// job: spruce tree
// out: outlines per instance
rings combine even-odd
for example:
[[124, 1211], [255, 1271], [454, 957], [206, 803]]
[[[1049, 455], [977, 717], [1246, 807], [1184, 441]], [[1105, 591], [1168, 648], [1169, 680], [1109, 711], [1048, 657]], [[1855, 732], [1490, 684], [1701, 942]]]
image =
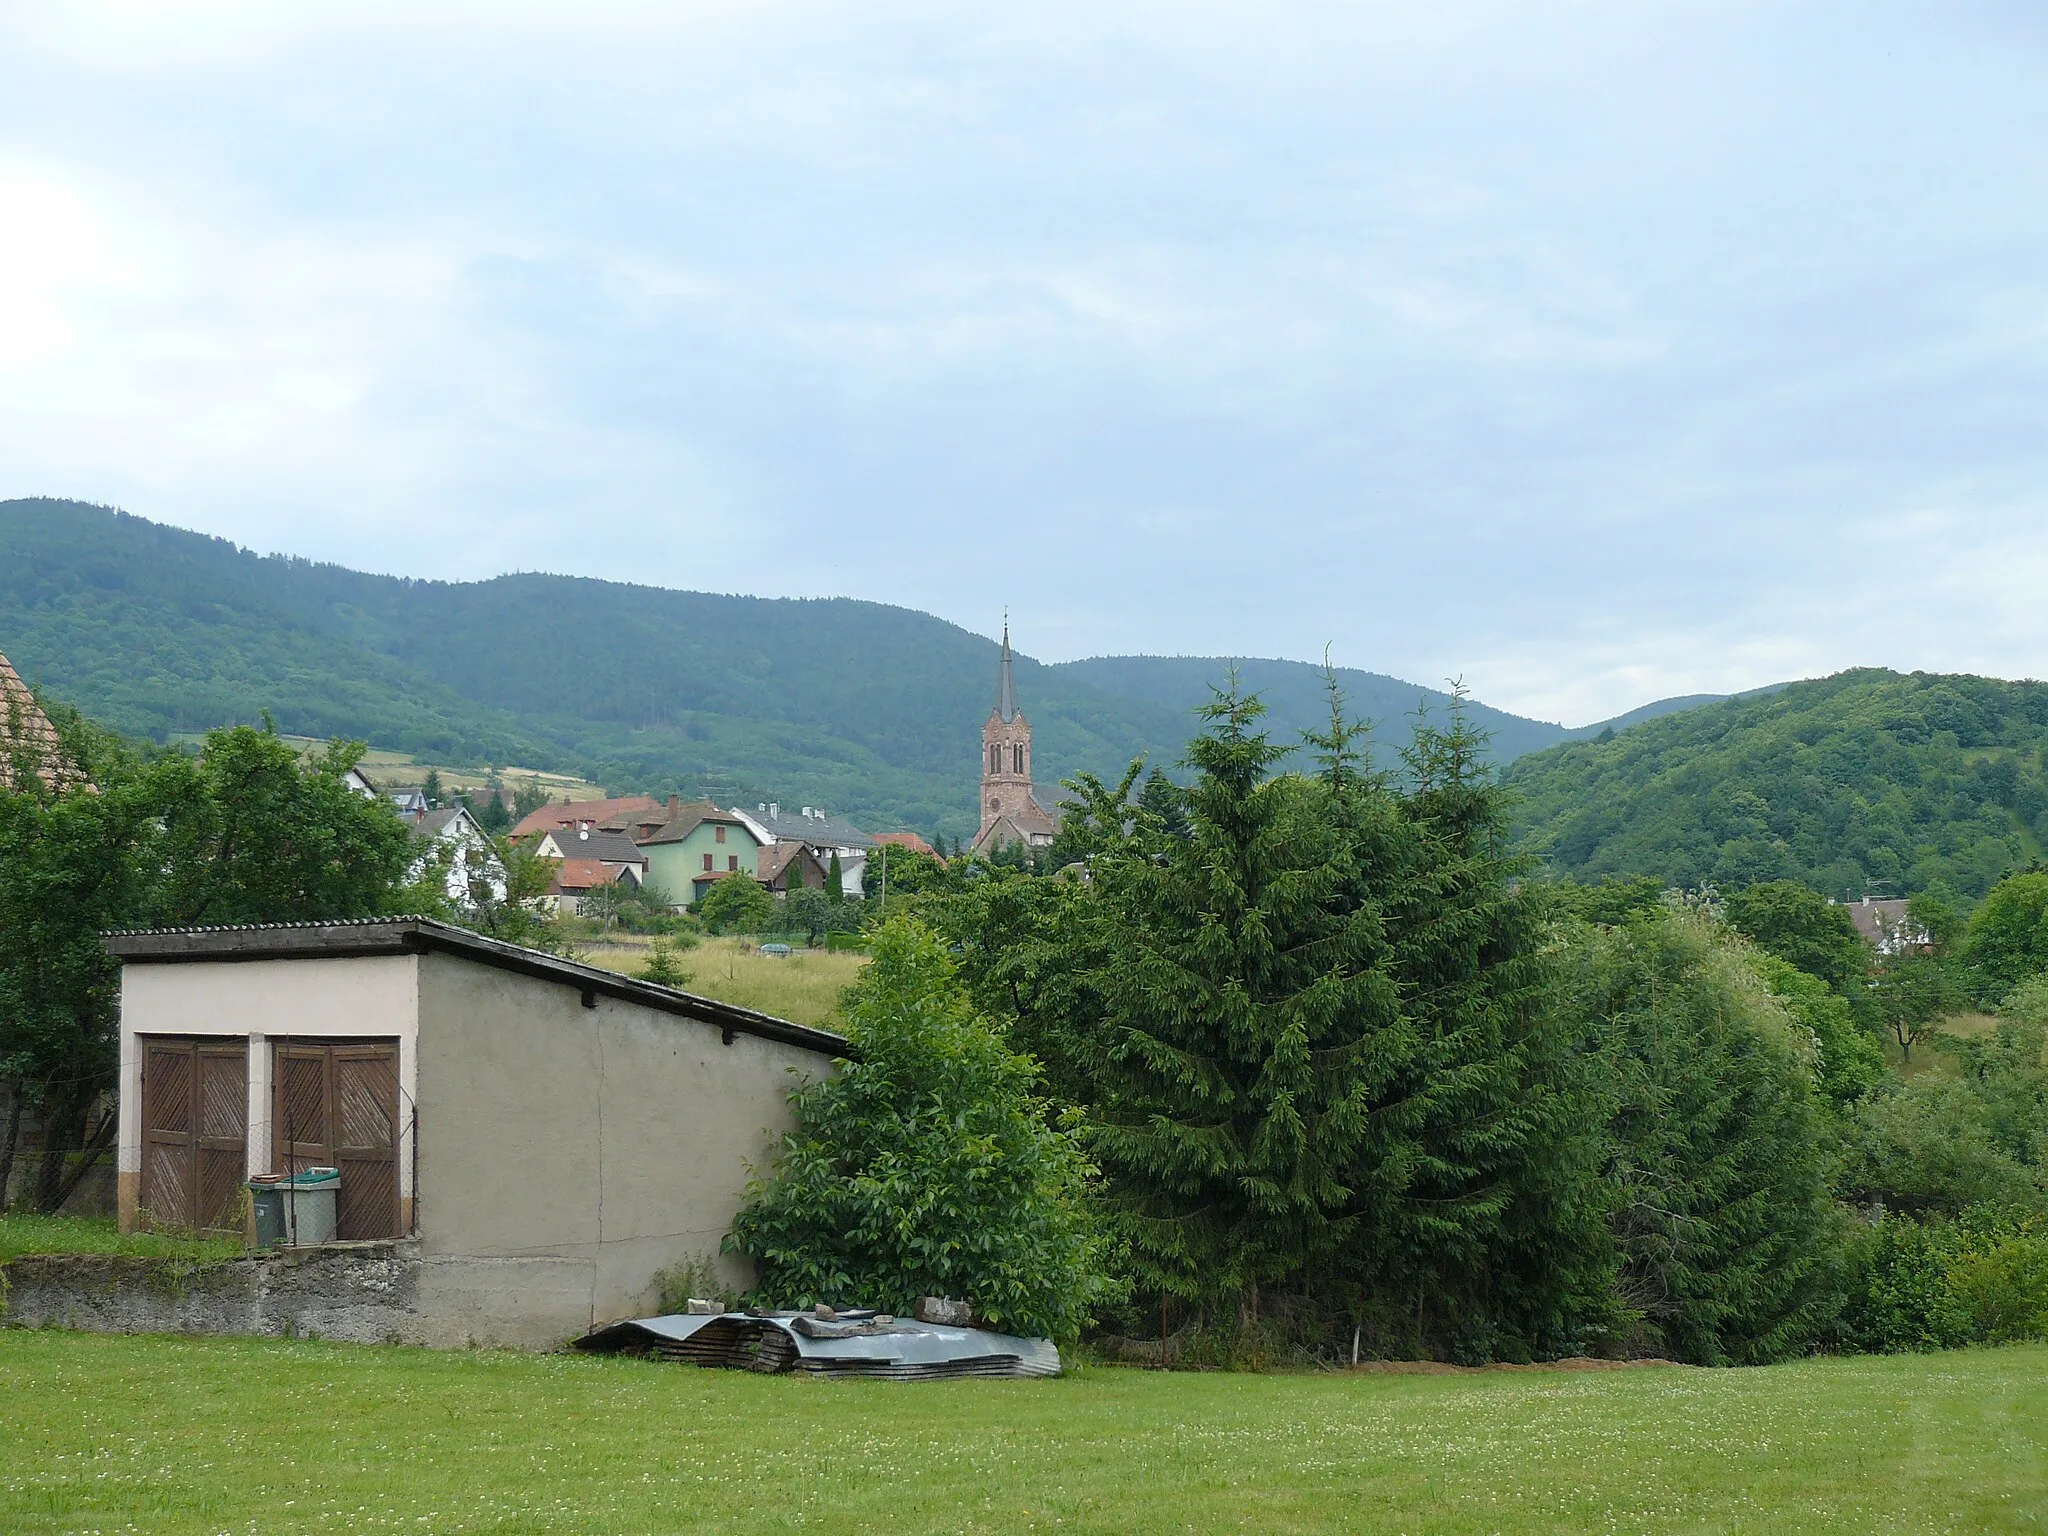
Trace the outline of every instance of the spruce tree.
[[[1400, 1009], [1375, 910], [1342, 899], [1355, 865], [1352, 846], [1317, 784], [1269, 772], [1285, 751], [1256, 728], [1263, 706], [1233, 682], [1202, 712], [1207, 726], [1188, 748], [1195, 781], [1185, 793], [1187, 836], [1173, 837], [1155, 816], [1139, 814], [1090, 863], [1095, 900], [1076, 906], [1094, 933], [1081, 939], [1100, 961], [1079, 994], [1101, 1014], [1087, 1034], [1097, 1088], [1091, 1142], [1118, 1196], [1140, 1285], [1212, 1309], [1235, 1304], [1240, 1321], [1257, 1323], [1262, 1288], [1297, 1286], [1350, 1237], [1358, 1153], [1372, 1134], [1372, 1107], [1392, 1069], [1388, 1044], [1401, 1035]], [[1108, 830], [1119, 819], [1113, 806], [1094, 818]]]
[[1469, 1360], [1570, 1348], [1576, 1321], [1605, 1285], [1606, 1267], [1594, 1174], [1597, 1122], [1589, 1107], [1573, 1039], [1556, 1008], [1543, 908], [1525, 882], [1529, 864], [1510, 851], [1507, 800], [1487, 764], [1484, 734], [1473, 727], [1457, 688], [1444, 726], [1421, 715], [1405, 753], [1398, 868], [1386, 900], [1387, 927], [1414, 1047], [1375, 1122], [1377, 1160], [1363, 1186], [1368, 1214], [1352, 1253], [1368, 1295], [1416, 1307], [1417, 1332]]

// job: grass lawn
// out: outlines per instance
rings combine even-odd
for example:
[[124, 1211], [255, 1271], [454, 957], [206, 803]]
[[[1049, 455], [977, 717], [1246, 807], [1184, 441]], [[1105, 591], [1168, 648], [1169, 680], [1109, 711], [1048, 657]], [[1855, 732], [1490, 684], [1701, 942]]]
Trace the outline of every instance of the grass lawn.
[[821, 1383], [637, 1362], [242, 1340], [91, 1336], [50, 1331], [0, 1333], [0, 1531], [295, 1532], [985, 1531], [1792, 1532], [2040, 1531], [2048, 1522], [2048, 1347], [1814, 1362], [1748, 1371], [1671, 1369], [1291, 1376], [1172, 1375], [1098, 1367], [1047, 1382]]
[[246, 1251], [242, 1238], [221, 1235], [121, 1234], [113, 1218], [0, 1213], [0, 1264], [11, 1258], [32, 1254], [106, 1254], [206, 1260], [243, 1257]]
[[[829, 1028], [839, 1027], [838, 1008], [840, 996], [866, 963], [868, 956], [854, 951], [798, 950], [783, 958], [761, 955], [756, 939], [707, 938], [693, 948], [678, 952], [678, 960], [692, 974], [684, 989], [805, 1025]], [[646, 964], [650, 940], [623, 935], [605, 943], [579, 948], [575, 957], [585, 963], [636, 975]]]

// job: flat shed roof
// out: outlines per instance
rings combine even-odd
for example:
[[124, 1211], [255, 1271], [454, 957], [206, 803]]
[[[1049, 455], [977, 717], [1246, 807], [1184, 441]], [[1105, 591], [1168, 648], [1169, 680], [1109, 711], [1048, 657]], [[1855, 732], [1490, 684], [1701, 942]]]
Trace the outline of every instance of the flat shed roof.
[[590, 1004], [597, 995], [609, 997], [716, 1026], [728, 1034], [744, 1033], [842, 1058], [854, 1054], [845, 1037], [753, 1010], [489, 938], [422, 916], [338, 921], [123, 931], [103, 935], [106, 951], [126, 964], [163, 964], [352, 957], [440, 952], [577, 989]]

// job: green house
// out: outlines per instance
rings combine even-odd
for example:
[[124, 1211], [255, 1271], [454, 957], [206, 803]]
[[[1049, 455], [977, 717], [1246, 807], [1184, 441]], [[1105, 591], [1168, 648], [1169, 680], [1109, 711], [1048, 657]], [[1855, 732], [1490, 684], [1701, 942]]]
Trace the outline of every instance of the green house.
[[638, 840], [647, 862], [646, 882], [663, 891], [674, 905], [694, 904], [717, 880], [734, 876], [758, 877], [759, 843], [744, 821], [706, 801], [670, 805], [666, 821], [650, 835]]

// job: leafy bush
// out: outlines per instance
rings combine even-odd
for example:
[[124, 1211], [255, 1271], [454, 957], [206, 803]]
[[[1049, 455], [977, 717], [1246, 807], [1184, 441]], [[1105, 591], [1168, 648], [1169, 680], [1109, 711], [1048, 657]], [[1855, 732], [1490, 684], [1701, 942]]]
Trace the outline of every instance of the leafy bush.
[[712, 934], [763, 932], [772, 925], [776, 914], [773, 898], [758, 882], [742, 873], [717, 881], [698, 903], [695, 913]]
[[1574, 1005], [1606, 1070], [1608, 1156], [1604, 1172], [1619, 1263], [1616, 1297], [1636, 1319], [1634, 1344], [1698, 1363], [1753, 1362], [1783, 1357], [1802, 1346], [1828, 1220], [1821, 1125], [1811, 1091], [1815, 1043], [1762, 984], [1748, 950], [1703, 912], [1668, 907], [1585, 935], [1575, 944]]
[[1981, 996], [1989, 1000], [2002, 997], [2031, 977], [2048, 969], [2048, 871], [2011, 875], [1991, 890], [1969, 924], [1966, 956]]
[[924, 1293], [966, 1297], [989, 1323], [1014, 1332], [1072, 1340], [1113, 1290], [1110, 1247], [1093, 1205], [1094, 1170], [1080, 1151], [1071, 1124], [1050, 1125], [1035, 1093], [1038, 1069], [976, 1014], [940, 942], [908, 919], [895, 919], [876, 935], [874, 960], [847, 996], [848, 1035], [859, 1052], [831, 1077], [794, 1094], [800, 1129], [785, 1137], [772, 1175], [751, 1183], [727, 1245], [759, 1266], [758, 1298], [781, 1305], [858, 1304], [907, 1313]]
[[1979, 1209], [1958, 1222], [1940, 1219], [1922, 1222], [1890, 1214], [1851, 1233], [1844, 1246], [1837, 1318], [1826, 1340], [1836, 1348], [1866, 1352], [1923, 1350], [2048, 1338], [2048, 1228], [2037, 1218], [2015, 1223]]
[[1961, 1068], [1956, 1077], [1928, 1074], [1888, 1085], [1852, 1110], [1846, 1125], [1836, 1189], [1845, 1198], [1902, 1211], [1958, 1217], [1976, 1206], [2011, 1215], [2048, 1214], [2048, 1066], [2043, 1063], [2044, 1028], [2024, 1014], [2038, 994], [2017, 990], [1989, 1038], [1940, 1041]]

